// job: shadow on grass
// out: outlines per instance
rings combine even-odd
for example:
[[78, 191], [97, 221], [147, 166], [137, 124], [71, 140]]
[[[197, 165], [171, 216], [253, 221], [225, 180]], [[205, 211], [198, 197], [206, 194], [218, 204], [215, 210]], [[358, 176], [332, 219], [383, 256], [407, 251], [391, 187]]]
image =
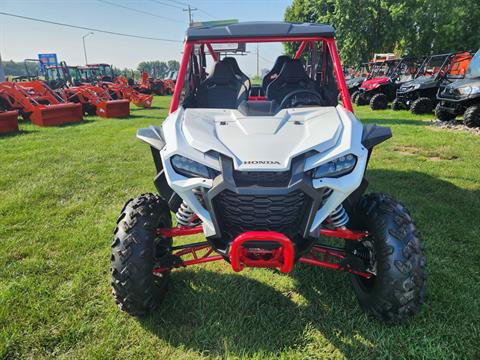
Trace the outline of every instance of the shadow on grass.
[[135, 119], [152, 119], [159, 120], [159, 119], [163, 121], [164, 120], [166, 116], [164, 116], [160, 113], [156, 114], [158, 115], [148, 115], [138, 114], [140, 115], [135, 114], [131, 114], [128, 118], [124, 118], [124, 120]]
[[[389, 357], [408, 343], [420, 359], [432, 356], [425, 344], [438, 350], [445, 359], [455, 350], [460, 357], [471, 358], [475, 356], [475, 340], [469, 336], [469, 327], [480, 319], [472, 313], [470, 300], [476, 298], [476, 279], [469, 275], [477, 269], [476, 256], [480, 256], [476, 243], [480, 239], [472, 239], [471, 224], [478, 220], [478, 212], [469, 210], [480, 208], [480, 192], [461, 189], [452, 184], [421, 173], [373, 170], [366, 174], [376, 191], [389, 193], [407, 205], [423, 235], [423, 240], [427, 248], [429, 281], [426, 302], [421, 313], [401, 326], [387, 326], [363, 314], [350, 287], [347, 274], [311, 267], [301, 264], [289, 275], [293, 278], [295, 286], [281, 292], [274, 287], [239, 274], [213, 272], [200, 269], [196, 271], [183, 270], [172, 274], [172, 287], [159, 311], [141, 322], [143, 327], [176, 347], [183, 347], [207, 355], [263, 356], [268, 355], [278, 356], [287, 349], [332, 346], [346, 358], [368, 358]], [[319, 345], [312, 334], [312, 329], [327, 340]], [[428, 339], [419, 339], [417, 334], [429, 334]], [[468, 301], [459, 301], [458, 294], [462, 294]], [[444, 308], [450, 309], [446, 315]]]
[[[430, 124], [428, 120], [422, 120], [403, 118], [405, 119], [393, 119], [378, 117], [374, 117], [371, 115], [367, 116], [361, 116], [360, 119], [364, 122], [380, 125], [406, 125], [425, 126], [429, 126]], [[433, 120], [433, 115], [432, 118]]]
[[38, 132], [38, 130], [28, 130], [20, 129], [20, 130], [13, 132], [8, 133], [0, 134], [0, 139], [3, 138], [8, 138], [18, 136], [22, 136], [32, 134]]

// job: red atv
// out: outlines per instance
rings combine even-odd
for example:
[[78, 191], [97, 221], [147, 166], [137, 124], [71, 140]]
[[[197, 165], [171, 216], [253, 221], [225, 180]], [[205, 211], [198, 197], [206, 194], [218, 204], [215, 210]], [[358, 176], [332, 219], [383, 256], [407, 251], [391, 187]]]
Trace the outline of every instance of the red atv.
[[374, 64], [373, 68], [369, 75], [359, 88], [359, 92], [356, 98], [356, 104], [360, 106], [369, 104], [372, 110], [378, 110], [387, 109], [389, 103], [395, 99], [397, 90], [402, 84], [413, 79], [418, 67], [417, 61], [413, 58], [406, 58], [401, 59], [387, 60], [383, 62]]

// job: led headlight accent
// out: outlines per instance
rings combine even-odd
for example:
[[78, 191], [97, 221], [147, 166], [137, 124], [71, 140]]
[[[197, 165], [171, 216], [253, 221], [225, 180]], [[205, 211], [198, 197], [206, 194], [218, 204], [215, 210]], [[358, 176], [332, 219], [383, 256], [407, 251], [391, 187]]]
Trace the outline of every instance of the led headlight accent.
[[332, 178], [336, 178], [347, 174], [351, 172], [354, 168], [358, 159], [353, 154], [349, 154], [333, 160], [318, 167], [314, 169], [313, 177], [317, 179], [318, 178], [323, 178], [327, 177]]
[[173, 167], [176, 172], [187, 177], [197, 177], [212, 178], [215, 172], [213, 169], [211, 169], [204, 165], [180, 155], [174, 155], [171, 159], [171, 163]]

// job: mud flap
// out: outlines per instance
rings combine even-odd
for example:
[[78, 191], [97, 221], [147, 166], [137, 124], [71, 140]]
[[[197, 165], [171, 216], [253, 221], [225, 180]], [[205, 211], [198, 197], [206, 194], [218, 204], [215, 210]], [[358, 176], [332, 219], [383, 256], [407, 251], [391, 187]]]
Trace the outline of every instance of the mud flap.
[[60, 125], [68, 123], [74, 123], [79, 122], [83, 120], [83, 111], [81, 103], [64, 103], [66, 104], [45, 105], [36, 107], [30, 117], [30, 121], [34, 124], [40, 126], [53, 126]]
[[126, 117], [130, 116], [130, 104], [129, 100], [121, 99], [123, 100], [114, 100], [102, 102], [97, 105], [96, 114], [101, 117], [106, 118], [119, 118]]

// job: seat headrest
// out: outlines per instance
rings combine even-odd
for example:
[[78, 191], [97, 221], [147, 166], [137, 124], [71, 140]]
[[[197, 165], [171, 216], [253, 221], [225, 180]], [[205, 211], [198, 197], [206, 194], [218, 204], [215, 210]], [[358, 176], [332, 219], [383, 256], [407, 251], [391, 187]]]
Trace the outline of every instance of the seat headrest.
[[288, 82], [292, 81], [296, 81], [300, 80], [309, 79], [304, 67], [302, 61], [298, 59], [299, 60], [291, 60], [286, 62], [283, 66], [277, 78], [277, 79], [281, 78], [283, 80]]
[[286, 62], [291, 60], [290, 56], [284, 55], [280, 55], [276, 60], [271, 70], [267, 73], [263, 79], [262, 84], [262, 86], [265, 90], [269, 84], [274, 80], [275, 76], [278, 76], [283, 66]]
[[284, 64], [289, 61], [292, 60], [289, 56], [285, 55], [280, 55], [276, 60], [272, 69], [272, 72], [278, 74], [281, 70]]
[[226, 84], [233, 81], [238, 81], [233, 70], [229, 64], [221, 61], [216, 63], [212, 72], [206, 80], [213, 83], [218, 84]]
[[232, 70], [237, 74], [242, 74], [242, 72], [240, 68], [236, 59], [232, 57], [225, 57], [220, 61], [226, 63], [231, 66]]

